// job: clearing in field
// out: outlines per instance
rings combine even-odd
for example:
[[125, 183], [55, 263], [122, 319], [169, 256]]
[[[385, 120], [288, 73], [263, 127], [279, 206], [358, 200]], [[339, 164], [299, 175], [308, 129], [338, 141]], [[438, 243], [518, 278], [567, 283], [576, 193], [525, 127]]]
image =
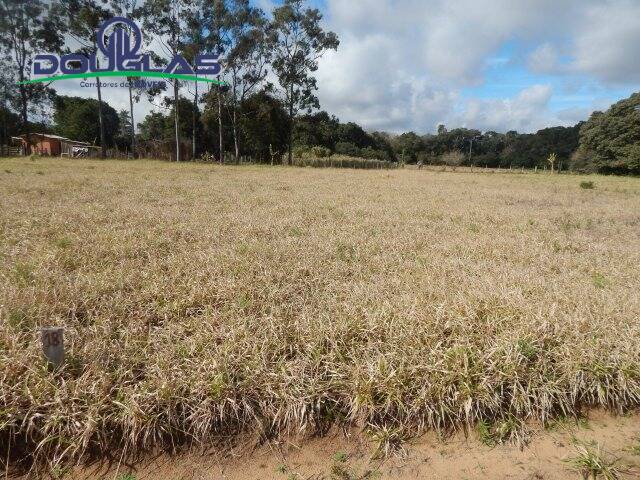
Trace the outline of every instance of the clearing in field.
[[[44, 159], [0, 160], [0, 439], [2, 456], [61, 462], [82, 456], [209, 441], [217, 436], [252, 431], [266, 436], [293, 432], [322, 433], [332, 425], [360, 426], [388, 450], [427, 428], [442, 432], [464, 425], [480, 425], [485, 435], [497, 441], [520, 438], [526, 421], [571, 415], [591, 406], [623, 411], [640, 405], [640, 179], [591, 176], [595, 189], [579, 188], [584, 178], [572, 175], [457, 173], [409, 170], [373, 171], [274, 167], [225, 167], [145, 161], [104, 161]], [[65, 325], [67, 356], [63, 370], [49, 373], [42, 359], [37, 328], [47, 325]]]

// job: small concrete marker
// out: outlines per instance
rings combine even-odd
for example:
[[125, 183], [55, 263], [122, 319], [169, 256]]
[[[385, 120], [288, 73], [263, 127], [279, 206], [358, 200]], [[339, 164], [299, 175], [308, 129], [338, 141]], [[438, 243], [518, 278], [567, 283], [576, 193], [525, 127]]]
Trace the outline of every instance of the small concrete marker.
[[43, 327], [41, 331], [41, 337], [44, 356], [55, 368], [59, 368], [64, 363], [64, 327]]

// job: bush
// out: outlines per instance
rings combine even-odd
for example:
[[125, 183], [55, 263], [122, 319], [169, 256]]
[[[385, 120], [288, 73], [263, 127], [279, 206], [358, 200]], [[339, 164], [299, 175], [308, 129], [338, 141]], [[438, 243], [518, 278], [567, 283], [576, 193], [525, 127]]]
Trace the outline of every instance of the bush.
[[214, 155], [209, 153], [210, 152], [204, 152], [206, 153], [202, 154], [199, 160], [199, 161], [208, 163], [212, 163], [216, 161], [218, 161], [217, 160]]
[[332, 153], [331, 150], [325, 147], [321, 146], [297, 145], [293, 147], [293, 156], [300, 159], [305, 158], [325, 158], [331, 156]]
[[303, 158], [311, 148], [307, 145], [295, 145], [292, 150], [293, 157], [298, 158]]
[[309, 153], [315, 157], [320, 158], [325, 158], [331, 156], [332, 153], [330, 149], [325, 147], [319, 146], [313, 146], [308, 153]]
[[583, 181], [580, 183], [580, 187], [583, 189], [594, 189], [595, 187], [595, 186], [593, 181]]

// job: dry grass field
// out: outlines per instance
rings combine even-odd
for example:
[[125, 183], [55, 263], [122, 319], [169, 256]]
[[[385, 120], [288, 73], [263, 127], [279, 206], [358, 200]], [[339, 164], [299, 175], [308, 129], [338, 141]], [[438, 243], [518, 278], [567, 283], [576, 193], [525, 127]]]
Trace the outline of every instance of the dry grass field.
[[[582, 177], [570, 175], [446, 172], [407, 170], [351, 170], [163, 163], [152, 161], [108, 161], [0, 158], [0, 456], [57, 462], [80, 458], [83, 453], [132, 452], [145, 448], [211, 441], [214, 437], [252, 431], [267, 435], [323, 432], [332, 425], [360, 426], [388, 452], [408, 437], [431, 428], [443, 432], [466, 425], [475, 427], [490, 443], [523, 438], [528, 422], [572, 415], [594, 406], [621, 411], [640, 405], [640, 179], [592, 176], [596, 189], [580, 189]], [[42, 359], [37, 328], [46, 325], [65, 325], [67, 356], [63, 370], [50, 373]]]

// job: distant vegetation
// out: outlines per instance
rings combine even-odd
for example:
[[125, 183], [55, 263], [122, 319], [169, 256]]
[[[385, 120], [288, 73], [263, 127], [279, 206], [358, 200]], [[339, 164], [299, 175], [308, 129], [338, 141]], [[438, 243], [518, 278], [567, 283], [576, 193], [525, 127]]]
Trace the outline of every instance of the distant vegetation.
[[[419, 163], [426, 165], [467, 165], [508, 168], [551, 168], [548, 158], [555, 153], [554, 169], [589, 173], [640, 174], [640, 93], [613, 105], [607, 112], [595, 112], [589, 120], [572, 127], [555, 127], [543, 129], [534, 134], [486, 132], [461, 128], [448, 130], [442, 125], [436, 134], [419, 135], [413, 132], [395, 135], [384, 132], [368, 132], [354, 122], [344, 123], [324, 111], [297, 117], [293, 132], [293, 154], [296, 164], [338, 155], [348, 157], [390, 162]], [[238, 128], [242, 155], [261, 163], [281, 162], [287, 150], [289, 120], [282, 104], [273, 94], [262, 91], [248, 97], [239, 107]], [[54, 125], [48, 128], [58, 134], [93, 143], [99, 138], [97, 100], [57, 96], [54, 103]], [[180, 98], [180, 131], [188, 151], [193, 131], [200, 138], [198, 151], [215, 153], [211, 158], [216, 159], [219, 132], [217, 110], [206, 102], [204, 112], [195, 110], [191, 101]], [[170, 155], [173, 142], [174, 127], [172, 113], [150, 113], [139, 126], [137, 136], [140, 149], [149, 156], [160, 157]], [[126, 110], [119, 113], [103, 102], [108, 145], [124, 151], [130, 148], [130, 124]], [[5, 112], [10, 121], [10, 134], [20, 132], [19, 119]], [[229, 129], [223, 129], [224, 144], [233, 145], [233, 137]]]
[[[413, 132], [394, 135], [384, 132], [368, 132], [354, 122], [344, 123], [324, 111], [297, 117], [293, 133], [295, 163], [300, 164], [302, 159], [319, 159], [335, 155], [390, 162], [419, 163], [427, 165], [449, 165], [455, 156], [455, 164], [508, 168], [550, 168], [548, 158], [550, 154], [556, 154], [555, 169], [589, 173], [640, 174], [640, 94], [634, 94], [628, 99], [618, 102], [607, 111], [594, 113], [589, 120], [572, 127], [556, 127], [543, 129], [534, 134], [486, 132], [460, 128], [448, 130], [442, 125], [437, 134], [419, 135]], [[242, 147], [240, 154], [258, 162], [270, 163], [275, 155], [279, 163], [287, 151], [289, 120], [281, 102], [272, 94], [262, 91], [248, 97], [239, 107], [238, 130]], [[56, 96], [54, 102], [54, 126], [41, 125], [32, 129], [47, 130], [82, 141], [95, 142], [99, 137], [97, 100], [74, 97]], [[217, 153], [219, 131], [217, 111], [206, 102], [204, 112], [194, 110], [192, 101], [180, 99], [180, 129], [187, 152], [194, 130], [200, 139], [198, 151]], [[172, 113], [150, 113], [139, 126], [137, 136], [140, 149], [149, 156], [169, 156], [173, 143], [174, 127]], [[103, 101], [106, 136], [110, 149], [117, 146], [122, 152], [130, 148], [130, 123], [127, 111], [118, 113]], [[8, 135], [17, 135], [21, 130], [19, 118], [10, 112], [2, 111], [8, 122]], [[233, 138], [229, 129], [223, 129], [224, 144], [233, 145]]]
[[587, 122], [580, 128], [580, 146], [572, 158], [572, 169], [593, 172], [640, 175], [640, 93], [636, 93], [627, 99], [618, 102], [605, 112], [595, 112]]

